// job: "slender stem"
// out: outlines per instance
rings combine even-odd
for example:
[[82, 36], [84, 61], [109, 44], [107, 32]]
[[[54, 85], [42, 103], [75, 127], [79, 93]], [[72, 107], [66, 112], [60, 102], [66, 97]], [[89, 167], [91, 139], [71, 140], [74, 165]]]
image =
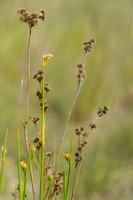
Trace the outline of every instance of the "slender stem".
[[[74, 184], [72, 193], [71, 200], [74, 200], [74, 198], [76, 190], [78, 180], [81, 166], [81, 162], [78, 164], [80, 165], [75, 168], [74, 179]], [[77, 167], [78, 168], [78, 172], [77, 169]], [[77, 174], [76, 172], [77, 171]]]
[[66, 200], [66, 174], [64, 169], [63, 174], [63, 199]]
[[6, 150], [7, 136], [8, 134], [8, 129], [7, 127], [5, 139], [4, 148], [2, 148], [2, 164], [1, 168], [0, 181], [0, 195], [1, 193], [2, 182], [4, 167], [5, 160]]
[[27, 164], [27, 166], [24, 179], [24, 185], [23, 192], [23, 196], [22, 200], [25, 200], [26, 188], [28, 177], [29, 168], [30, 158], [31, 149], [30, 147], [29, 152]]
[[[75, 165], [74, 179], [73, 184], [73, 188], [72, 193], [71, 200], [74, 200], [76, 189], [77, 185], [80, 172], [81, 166], [81, 160], [80, 162], [76, 167]], [[99, 117], [98, 116], [93, 120], [92, 124], [96, 122], [97, 121]], [[88, 131], [86, 132], [91, 133], [92, 129], [89, 127]], [[83, 152], [84, 152], [82, 149], [81, 156], [83, 156]]]
[[45, 122], [44, 107], [45, 94], [44, 89], [44, 77], [45, 79], [44, 74], [44, 69], [43, 67], [43, 72], [42, 87], [42, 140], [41, 155], [41, 171], [40, 186], [40, 200], [44, 199], [43, 198], [43, 190], [44, 174], [44, 157], [45, 141]]
[[[28, 136], [27, 127], [28, 111], [29, 104], [30, 90], [30, 48], [31, 32], [31, 28], [29, 25], [29, 32], [28, 47], [28, 81], [27, 96], [26, 107], [25, 118], [25, 122], [23, 123], [24, 127], [25, 141], [26, 142], [27, 154], [29, 154], [29, 145]], [[33, 195], [33, 199], [36, 200], [35, 191], [34, 181], [33, 176], [32, 165], [30, 160], [30, 171], [31, 179], [32, 189]]]
[[20, 162], [20, 146], [19, 133], [19, 128], [18, 126], [17, 139], [17, 146], [18, 160], [18, 176], [19, 188], [19, 192], [20, 200], [22, 200], [22, 196], [21, 183], [21, 175]]
[[33, 153], [33, 157], [39, 171], [40, 173], [40, 168], [39, 164], [35, 155], [35, 153]]
[[[59, 159], [62, 146], [65, 135], [66, 130], [71, 116], [73, 109], [79, 95], [81, 89], [85, 81], [85, 79], [83, 79], [79, 84], [76, 92], [72, 103], [70, 109], [70, 111], [69, 111], [67, 119], [63, 130], [60, 143], [59, 150], [57, 157], [57, 163]], [[85, 54], [84, 59], [84, 69], [85, 67], [86, 58], [87, 54]]]
[[70, 151], [70, 155], [71, 155], [69, 167], [68, 173], [68, 177], [66, 191], [66, 200], [67, 200], [69, 190], [70, 178], [71, 174], [72, 160], [72, 139], [71, 137]]

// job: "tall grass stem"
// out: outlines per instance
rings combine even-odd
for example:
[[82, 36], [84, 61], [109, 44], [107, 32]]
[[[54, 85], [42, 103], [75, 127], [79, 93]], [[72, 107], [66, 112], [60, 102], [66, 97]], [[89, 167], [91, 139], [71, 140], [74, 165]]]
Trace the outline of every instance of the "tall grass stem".
[[45, 97], [44, 84], [45, 78], [44, 69], [43, 64], [44, 66], [44, 60], [42, 66], [43, 72], [42, 87], [42, 140], [41, 155], [41, 170], [40, 185], [40, 200], [44, 199], [43, 198], [43, 191], [44, 175], [44, 156], [45, 140], [45, 121], [44, 106]]
[[17, 150], [18, 164], [18, 176], [19, 188], [19, 192], [20, 200], [22, 200], [22, 196], [21, 183], [21, 173], [20, 160], [20, 145], [19, 132], [19, 128], [18, 126], [17, 135]]
[[2, 149], [2, 164], [1, 168], [0, 181], [0, 193], [1, 195], [1, 191], [3, 176], [4, 167], [5, 161], [6, 149], [7, 139], [8, 133], [8, 129], [7, 127], [6, 133], [4, 147]]

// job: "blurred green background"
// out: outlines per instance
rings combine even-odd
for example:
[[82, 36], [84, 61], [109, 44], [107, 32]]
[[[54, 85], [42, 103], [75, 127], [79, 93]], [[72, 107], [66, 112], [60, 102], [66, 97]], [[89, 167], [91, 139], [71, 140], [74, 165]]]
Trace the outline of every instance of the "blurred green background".
[[[0, 63], [1, 67], [0, 72], [0, 147], [4, 142], [6, 127], [9, 127], [9, 132], [5, 167], [4, 172], [4, 179], [2, 192], [4, 196], [0, 199], [12, 199], [11, 194], [14, 190], [17, 184], [17, 164], [16, 139], [17, 126], [20, 125], [21, 135], [21, 156], [22, 160], [26, 158], [25, 150], [25, 146], [22, 123], [25, 113], [25, 108], [27, 81], [27, 51], [28, 29], [27, 24], [21, 23], [16, 12], [18, 8], [24, 7], [31, 11], [37, 11], [41, 8], [46, 9], [47, 21], [39, 23], [38, 27], [33, 28], [31, 42], [31, 78], [41, 66], [41, 59], [43, 54], [50, 53], [54, 55], [47, 68], [46, 73], [46, 79], [51, 88], [51, 92], [48, 97], [48, 102], [50, 109], [47, 114], [46, 130], [47, 134], [46, 138], [47, 140], [46, 146], [48, 151], [54, 151], [55, 140], [58, 148], [61, 132], [77, 87], [77, 63], [83, 63], [84, 54], [82, 43], [91, 38], [96, 38], [97, 42], [87, 58], [86, 66], [87, 78], [74, 109], [72, 115], [63, 147], [63, 151], [67, 153], [70, 142], [70, 136], [73, 135], [74, 150], [76, 147], [77, 139], [74, 133], [73, 129], [81, 125], [87, 127], [91, 121], [95, 118], [98, 107], [108, 105], [110, 110], [107, 116], [100, 119], [97, 124], [97, 128], [89, 138], [89, 142], [86, 148], [76, 195], [76, 200], [125, 200], [129, 200], [133, 199], [133, 173], [132, 169], [133, 161], [133, 103], [133, 19], [133, 4], [132, 0], [113, 0], [109, 1], [101, 0], [50, 0], [27, 1], [11, 0], [0, 0]], [[30, 100], [29, 115], [34, 115], [41, 116], [38, 99], [35, 94], [39, 86], [35, 80], [31, 80], [31, 93]], [[31, 142], [34, 138], [36, 133], [33, 125], [29, 122], [29, 137]], [[23, 88], [21, 88], [21, 80], [24, 80]], [[31, 187], [29, 185], [29, 197]]]

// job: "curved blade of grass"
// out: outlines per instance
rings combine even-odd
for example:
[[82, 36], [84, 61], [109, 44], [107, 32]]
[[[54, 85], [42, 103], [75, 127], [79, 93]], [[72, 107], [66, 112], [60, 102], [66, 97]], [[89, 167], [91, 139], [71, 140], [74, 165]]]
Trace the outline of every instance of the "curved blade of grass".
[[3, 175], [4, 165], [5, 161], [6, 149], [7, 137], [8, 133], [8, 129], [7, 127], [5, 139], [4, 148], [2, 150], [2, 164], [1, 168], [0, 181], [0, 195], [1, 193], [2, 181]]
[[72, 159], [72, 139], [71, 137], [70, 151], [70, 155], [71, 155], [69, 167], [68, 173], [68, 177], [66, 189], [66, 199], [64, 200], [67, 200], [69, 190], [69, 186], [71, 173]]
[[36, 153], [33, 153], [33, 157], [39, 171], [40, 171], [40, 167], [36, 157], [35, 154]]
[[24, 181], [23, 194], [22, 200], [25, 200], [26, 188], [28, 177], [29, 170], [30, 156], [31, 152], [31, 148], [29, 148], [29, 151], [27, 165], [26, 172], [24, 177]]
[[19, 128], [18, 126], [17, 135], [17, 150], [18, 164], [18, 176], [19, 188], [19, 192], [20, 200], [22, 200], [22, 196], [21, 183], [21, 173], [20, 160], [20, 146], [19, 133]]

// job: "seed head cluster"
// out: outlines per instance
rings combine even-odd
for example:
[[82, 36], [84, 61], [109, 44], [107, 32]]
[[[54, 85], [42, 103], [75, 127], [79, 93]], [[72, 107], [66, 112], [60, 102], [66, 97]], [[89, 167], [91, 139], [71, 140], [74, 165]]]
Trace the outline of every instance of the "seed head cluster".
[[77, 64], [78, 72], [77, 79], [78, 77], [78, 84], [80, 84], [81, 83], [83, 79], [87, 78], [86, 72], [85, 72], [83, 64]]
[[34, 143], [36, 144], [36, 149], [39, 150], [40, 150], [40, 149], [42, 146], [42, 142], [40, 138], [38, 137], [36, 137], [33, 142]]
[[88, 142], [89, 141], [85, 138], [87, 137], [83, 137], [82, 142], [81, 139], [81, 134], [83, 136], [84, 127], [79, 127], [81, 128], [75, 128], [75, 133], [78, 137], [78, 143], [77, 150], [75, 154], [75, 164], [76, 168], [77, 166], [83, 159], [83, 155], [81, 154], [83, 154], [83, 150], [85, 146]]
[[107, 106], [105, 106], [102, 108], [103, 107], [98, 108], [98, 112], [97, 113], [99, 117], [100, 117], [107, 113], [109, 109]]
[[33, 115], [32, 119], [30, 115], [29, 118], [36, 126], [36, 124], [39, 120], [39, 118], [38, 118], [34, 116]]
[[84, 127], [76, 128], [75, 129], [75, 133], [77, 137], [78, 135], [78, 141], [77, 150], [75, 154], [75, 164], [76, 168], [77, 166], [83, 159], [83, 152], [84, 148], [88, 142], [88, 136], [91, 132], [92, 130], [96, 128], [96, 124], [94, 122], [100, 117], [107, 113], [109, 109], [107, 106], [105, 106], [102, 108], [103, 107], [98, 108], [98, 113], [97, 111], [98, 117], [97, 116], [95, 120], [93, 120], [95, 121], [89, 124], [89, 129], [86, 131], [84, 131]]
[[64, 182], [63, 181], [63, 173], [61, 170], [59, 173], [58, 171], [58, 176], [55, 176], [54, 179], [55, 182], [53, 186], [53, 190], [51, 195], [52, 199], [55, 195], [56, 197], [60, 195], [62, 191]]
[[[44, 109], [45, 113], [47, 110], [48, 108], [49, 110], [49, 107], [46, 102], [47, 93], [51, 91], [51, 88], [47, 85], [49, 84], [45, 82], [44, 84], [45, 94], [46, 92], [45, 96]], [[42, 82], [43, 72], [44, 71], [40, 70], [33, 76], [33, 79], [37, 80], [41, 85], [42, 87]], [[40, 103], [41, 110], [42, 108], [42, 92], [41, 92], [38, 90], [37, 90], [36, 95], [39, 99]]]
[[92, 48], [92, 45], [96, 43], [96, 39], [92, 38], [90, 40], [83, 43], [84, 47], [84, 49], [87, 55], [91, 50]]
[[30, 13], [27, 9], [23, 8], [19, 8], [17, 12], [19, 15], [20, 13], [20, 20], [25, 23], [26, 23], [31, 27], [32, 27], [38, 24], [39, 19], [40, 20], [44, 21], [46, 17], [46, 14], [44, 9], [40, 9], [40, 11], [36, 12], [32, 12]]

